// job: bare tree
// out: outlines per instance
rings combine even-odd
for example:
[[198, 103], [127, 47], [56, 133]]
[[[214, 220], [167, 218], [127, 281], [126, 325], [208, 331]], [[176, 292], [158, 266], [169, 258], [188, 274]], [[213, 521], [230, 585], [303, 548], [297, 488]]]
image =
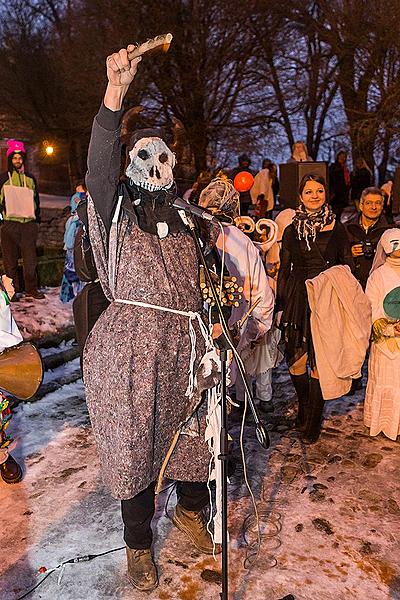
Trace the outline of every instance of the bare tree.
[[[284, 3], [276, 1], [256, 0], [253, 5], [252, 18], [252, 32], [256, 47], [257, 65], [264, 92], [264, 98], [273, 99], [275, 109], [270, 115], [270, 121], [275, 122], [283, 129], [290, 147], [298, 137], [305, 139], [311, 156], [316, 158], [322, 144], [332, 133], [330, 126], [330, 114], [334, 106], [338, 104], [338, 84], [336, 78], [338, 62], [336, 57], [315, 28], [309, 28], [303, 19], [299, 19], [296, 0]], [[317, 14], [317, 7], [311, 9]]]
[[381, 171], [385, 170], [395, 118], [400, 97], [399, 62], [399, 40], [400, 6], [397, 0], [389, 0], [385, 3], [368, 0], [317, 0], [313, 5], [318, 9], [316, 18], [308, 9], [309, 3], [298, 12], [306, 26], [316, 31], [320, 37], [329, 47], [337, 60], [337, 69], [336, 78], [340, 91], [347, 120], [353, 155], [363, 156], [373, 168], [375, 161], [375, 152], [380, 143], [383, 149]]

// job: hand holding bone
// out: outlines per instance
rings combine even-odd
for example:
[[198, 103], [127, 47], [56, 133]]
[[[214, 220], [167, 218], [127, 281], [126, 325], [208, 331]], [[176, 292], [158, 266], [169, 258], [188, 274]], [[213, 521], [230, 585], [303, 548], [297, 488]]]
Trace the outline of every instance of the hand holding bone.
[[108, 84], [104, 99], [104, 103], [106, 107], [113, 111], [117, 111], [121, 108], [123, 100], [128, 90], [129, 86], [136, 75], [138, 63], [142, 60], [140, 56], [129, 60], [128, 53], [134, 51], [135, 45], [129, 45], [126, 49], [124, 48], [106, 58], [106, 64]]
[[141, 56], [129, 60], [128, 53], [132, 53], [135, 48], [135, 45], [129, 45], [126, 49], [124, 48], [113, 54], [107, 57], [106, 62], [108, 82], [113, 86], [129, 86], [136, 74], [138, 64], [141, 60]]

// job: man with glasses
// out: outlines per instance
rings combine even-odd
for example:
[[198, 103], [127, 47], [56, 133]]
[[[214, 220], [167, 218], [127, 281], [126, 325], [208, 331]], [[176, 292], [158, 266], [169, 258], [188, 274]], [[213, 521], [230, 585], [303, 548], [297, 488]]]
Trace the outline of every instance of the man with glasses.
[[382, 191], [378, 188], [374, 187], [368, 187], [362, 191], [359, 208], [360, 212], [355, 217], [345, 224], [350, 243], [356, 269], [354, 274], [364, 289], [365, 287], [375, 254], [377, 244], [383, 232], [387, 229], [391, 227], [383, 213], [384, 203], [384, 199]]

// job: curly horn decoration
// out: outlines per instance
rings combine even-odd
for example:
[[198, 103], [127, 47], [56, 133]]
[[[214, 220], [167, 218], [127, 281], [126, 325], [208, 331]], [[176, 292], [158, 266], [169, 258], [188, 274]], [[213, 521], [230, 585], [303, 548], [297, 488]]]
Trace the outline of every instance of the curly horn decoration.
[[253, 233], [256, 227], [256, 226], [252, 218], [248, 216], [239, 216], [234, 219], [235, 226], [236, 225], [243, 233], [248, 234]]
[[277, 240], [278, 234], [278, 226], [275, 221], [268, 219], [261, 219], [257, 221], [255, 228], [258, 234], [262, 234], [264, 229], [269, 231], [266, 241], [262, 242], [254, 242], [255, 245], [264, 253], [268, 251]]

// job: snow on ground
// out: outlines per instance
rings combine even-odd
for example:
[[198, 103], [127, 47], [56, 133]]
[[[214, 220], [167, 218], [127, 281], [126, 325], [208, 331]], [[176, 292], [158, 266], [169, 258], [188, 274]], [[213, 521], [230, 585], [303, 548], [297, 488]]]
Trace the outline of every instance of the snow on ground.
[[[253, 555], [249, 546], [257, 537], [252, 523], [243, 531], [245, 519], [253, 514], [239, 463], [230, 483], [230, 582], [233, 600], [278, 600], [291, 593], [296, 600], [383, 600], [400, 598], [400, 558], [399, 535], [400, 520], [399, 445], [381, 436], [370, 438], [362, 422], [363, 390], [352, 397], [329, 403], [321, 441], [312, 446], [304, 446], [292, 428], [294, 417], [293, 387], [282, 365], [274, 377], [276, 414], [268, 420], [272, 447], [266, 452], [255, 442], [253, 422], [247, 419], [244, 435], [249, 474], [260, 511], [262, 542], [258, 557]], [[44, 576], [37, 573], [40, 567], [52, 568], [62, 561], [82, 555], [95, 554], [123, 546], [119, 503], [112, 499], [102, 484], [85, 403], [82, 381], [78, 381], [33, 403], [17, 406], [11, 428], [18, 441], [14, 454], [24, 465], [25, 475], [22, 483], [12, 486], [0, 483], [2, 506], [0, 599], [16, 600]], [[219, 576], [220, 562], [199, 554], [164, 515], [164, 503], [171, 490], [167, 490], [159, 497], [156, 523], [155, 555], [160, 571], [160, 588], [149, 594], [142, 594], [131, 587], [126, 576], [125, 554], [122, 550], [85, 562], [66, 566], [58, 583], [59, 572], [54, 573], [28, 598], [48, 600], [103, 600], [107, 599], [188, 600], [217, 600], [220, 591]], [[238, 458], [239, 416], [231, 415], [231, 430], [234, 440], [233, 456]], [[256, 560], [250, 571], [244, 568], [245, 560]], [[173, 494], [168, 505], [171, 512], [175, 500]]]
[[72, 310], [72, 301], [64, 305], [59, 298], [60, 287], [53, 288], [47, 287], [42, 290], [46, 297], [42, 300], [29, 300], [23, 296], [19, 302], [11, 303], [12, 313], [24, 339], [28, 339], [41, 337], [45, 335], [54, 334], [65, 328], [74, 324]]

